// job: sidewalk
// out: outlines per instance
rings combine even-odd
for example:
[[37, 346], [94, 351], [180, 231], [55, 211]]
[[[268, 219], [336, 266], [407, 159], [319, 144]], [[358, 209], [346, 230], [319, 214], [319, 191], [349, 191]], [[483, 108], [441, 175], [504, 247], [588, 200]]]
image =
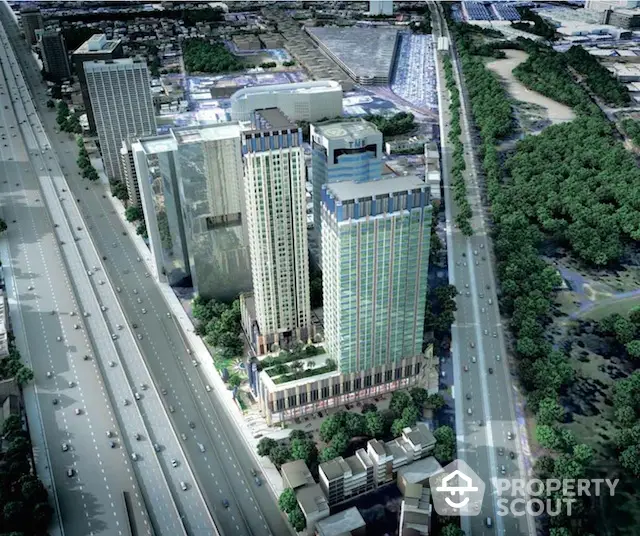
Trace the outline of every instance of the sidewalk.
[[167, 305], [173, 314], [176, 322], [180, 326], [182, 336], [194, 353], [194, 357], [198, 358], [201, 372], [210, 383], [212, 390], [221, 401], [221, 405], [236, 425], [274, 494], [277, 499], [284, 489], [282, 479], [279, 472], [268, 458], [258, 457], [257, 452], [257, 445], [259, 441], [253, 435], [260, 431], [264, 436], [271, 432], [279, 432], [279, 428], [274, 429], [267, 426], [266, 422], [257, 410], [248, 412], [246, 420], [241, 410], [234, 400], [232, 393], [223, 382], [214, 364], [213, 359], [200, 337], [196, 335], [194, 325], [182, 306], [178, 298], [168, 284], [158, 280], [158, 275], [151, 259], [151, 252], [142, 238], [136, 234], [136, 224], [126, 221], [124, 204], [109, 194], [109, 196], [114, 208], [129, 233], [148, 272], [153, 275]]

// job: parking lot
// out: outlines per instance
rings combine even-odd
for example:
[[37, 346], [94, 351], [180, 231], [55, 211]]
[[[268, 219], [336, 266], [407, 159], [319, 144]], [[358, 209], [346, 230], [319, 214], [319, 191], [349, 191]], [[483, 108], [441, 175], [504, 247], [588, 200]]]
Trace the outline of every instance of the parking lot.
[[402, 33], [399, 38], [398, 51], [396, 57], [396, 63], [391, 88], [394, 93], [418, 108], [430, 111], [437, 111], [437, 94], [435, 64], [435, 49], [432, 35], [406, 34]]

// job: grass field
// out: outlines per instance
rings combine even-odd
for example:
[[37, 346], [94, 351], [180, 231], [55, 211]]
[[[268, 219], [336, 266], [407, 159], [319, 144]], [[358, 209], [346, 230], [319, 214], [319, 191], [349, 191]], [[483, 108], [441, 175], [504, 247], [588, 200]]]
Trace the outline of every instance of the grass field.
[[625, 315], [633, 308], [640, 306], [640, 296], [631, 296], [633, 297], [611, 300], [612, 299], [605, 300], [601, 303], [596, 305], [581, 315], [582, 318], [598, 321], [607, 316], [614, 313]]

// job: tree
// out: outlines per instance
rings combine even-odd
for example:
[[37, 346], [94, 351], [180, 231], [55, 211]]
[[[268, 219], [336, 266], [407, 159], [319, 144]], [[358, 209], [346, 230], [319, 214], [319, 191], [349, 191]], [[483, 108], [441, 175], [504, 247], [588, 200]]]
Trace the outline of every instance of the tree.
[[262, 457], [268, 457], [272, 451], [274, 449], [278, 446], [277, 442], [271, 438], [264, 437], [258, 442], [257, 449], [258, 455]]
[[342, 427], [342, 422], [335, 416], [338, 414], [327, 417], [322, 423], [320, 428], [319, 435], [322, 441], [326, 443], [329, 443], [337, 433], [341, 431]]
[[548, 397], [541, 400], [538, 407], [537, 418], [537, 423], [545, 425], [551, 426], [562, 420], [564, 413], [564, 409], [559, 404], [556, 399]]
[[46, 103], [47, 108], [51, 108], [50, 109], [55, 107], [55, 104], [53, 100], [52, 99], [48, 99]]
[[296, 508], [289, 513], [288, 518], [290, 523], [296, 532], [302, 532], [306, 527], [306, 519], [299, 506], [296, 504]]
[[327, 446], [329, 447], [324, 448], [322, 452], [320, 454], [320, 460], [319, 458], [320, 463], [324, 463], [330, 461], [334, 459], [339, 455], [335, 449], [331, 446]]
[[621, 466], [625, 469], [631, 472], [636, 478], [640, 477], [640, 445], [633, 445], [622, 452], [619, 456], [619, 461]]
[[618, 318], [614, 325], [614, 329], [616, 340], [620, 343], [624, 345], [630, 342], [634, 339], [636, 332], [636, 327], [633, 323], [626, 319], [622, 317]]
[[425, 408], [434, 410], [436, 411], [444, 407], [446, 403], [442, 395], [438, 394], [439, 393], [435, 393], [431, 395], [430, 394], [425, 404]]
[[465, 536], [465, 532], [459, 527], [455, 525], [451, 524], [447, 524], [442, 528], [440, 532], [441, 536]]
[[295, 509], [298, 505], [294, 490], [291, 488], [285, 488], [281, 494], [278, 500], [278, 506], [282, 512], [289, 513]]
[[403, 410], [411, 404], [412, 400], [409, 394], [405, 391], [394, 391], [389, 405], [389, 409], [399, 418], [401, 415]]
[[25, 515], [25, 504], [21, 501], [10, 501], [5, 504], [3, 508], [3, 515], [5, 523], [5, 527], [10, 527], [17, 528], [21, 526], [23, 519]]
[[631, 358], [635, 359], [639, 359], [640, 357], [640, 340], [632, 340], [625, 345], [627, 352]]
[[308, 361], [306, 364], [307, 369], [312, 370], [316, 365], [314, 361]]
[[15, 375], [15, 379], [18, 384], [22, 387], [29, 383], [33, 380], [34, 376], [33, 372], [29, 367], [22, 366]]
[[289, 441], [291, 442], [297, 439], [300, 440], [305, 440], [309, 439], [309, 435], [305, 431], [297, 429], [294, 429], [289, 435]]
[[272, 449], [269, 456], [271, 461], [276, 467], [279, 471], [281, 466], [281, 465], [287, 462], [291, 459], [291, 453], [289, 448], [284, 446], [279, 445]]
[[552, 450], [556, 450], [561, 446], [562, 442], [560, 437], [557, 431], [552, 426], [537, 424], [535, 430], [535, 434], [537, 442], [544, 448]]
[[127, 190], [126, 185], [123, 181], [116, 181], [111, 183], [111, 191], [113, 196], [120, 200], [124, 202], [128, 201], [129, 198]]
[[133, 205], [126, 208], [125, 215], [128, 222], [131, 222], [143, 219], [143, 214], [142, 210], [139, 206]]
[[350, 443], [350, 439], [344, 431], [339, 431], [341, 432], [336, 433], [331, 441], [331, 445], [338, 454], [340, 456], [344, 455]]
[[366, 421], [366, 428], [369, 436], [373, 438], [379, 438], [383, 436], [384, 430], [384, 423], [381, 414], [376, 411], [370, 411], [364, 414]]
[[456, 438], [453, 429], [449, 426], [440, 426], [434, 430], [434, 436], [437, 443], [434, 451], [434, 455], [438, 461], [442, 464], [448, 463], [454, 459], [456, 451]]
[[309, 466], [316, 462], [318, 458], [318, 451], [314, 441], [309, 439], [294, 439], [291, 443], [291, 456], [293, 460], [303, 460]]
[[555, 461], [553, 457], [546, 455], [538, 457], [534, 466], [534, 470], [537, 477], [541, 479], [546, 479], [550, 477], [554, 474], [555, 466]]
[[367, 423], [366, 418], [363, 414], [348, 412], [345, 418], [345, 431], [348, 436], [352, 438], [354, 437], [366, 435], [367, 431]]
[[46, 502], [47, 498], [47, 492], [42, 483], [37, 478], [29, 476], [28, 479], [21, 483], [21, 487], [20, 489], [22, 498], [25, 503], [32, 505], [43, 502]]
[[418, 408], [422, 408], [426, 402], [429, 398], [429, 394], [425, 388], [419, 387], [415, 387], [410, 390], [410, 395], [414, 404]]
[[5, 420], [2, 427], [2, 435], [8, 439], [10, 439], [15, 432], [22, 431], [22, 421], [18, 415], [9, 415]]
[[44, 533], [49, 526], [53, 515], [53, 508], [46, 502], [41, 502], [35, 506], [31, 514], [31, 524], [32, 530], [36, 533]]
[[628, 406], [621, 406], [615, 410], [615, 419], [618, 424], [623, 427], [628, 428], [632, 427], [637, 420], [637, 416], [635, 411], [632, 407]]
[[2, 233], [7, 230], [7, 225], [5, 221], [4, 220], [0, 218], [0, 233]]
[[65, 125], [65, 131], [72, 133], [80, 134], [82, 132], [82, 128], [78, 118], [76, 115], [70, 115], [67, 119]]
[[573, 449], [573, 456], [576, 462], [580, 463], [584, 467], [589, 465], [593, 457], [593, 449], [589, 446], [585, 444], [576, 444]]
[[149, 238], [148, 237], [148, 234], [145, 222], [143, 221], [138, 224], [136, 228], [136, 234], [140, 236], [145, 239]]
[[240, 386], [242, 382], [242, 379], [239, 374], [232, 374], [229, 378], [228, 382], [227, 382], [230, 387], [235, 388]]

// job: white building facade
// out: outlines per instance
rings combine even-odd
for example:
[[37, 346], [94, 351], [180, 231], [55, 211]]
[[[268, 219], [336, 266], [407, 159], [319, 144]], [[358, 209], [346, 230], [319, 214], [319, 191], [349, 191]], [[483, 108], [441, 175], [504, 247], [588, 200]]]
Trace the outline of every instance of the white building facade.
[[94, 116], [106, 174], [111, 181], [122, 179], [121, 150], [123, 141], [137, 137], [155, 135], [157, 131], [153, 104], [150, 87], [150, 79], [146, 61], [139, 59], [128, 58], [124, 59], [85, 62], [84, 67], [89, 95]]
[[231, 112], [232, 120], [249, 121], [254, 110], [277, 107], [290, 119], [294, 121], [316, 121], [338, 117], [342, 114], [342, 88], [339, 82], [328, 80], [285, 84], [279, 84], [264, 86], [256, 86], [244, 88], [233, 94], [231, 98]]

